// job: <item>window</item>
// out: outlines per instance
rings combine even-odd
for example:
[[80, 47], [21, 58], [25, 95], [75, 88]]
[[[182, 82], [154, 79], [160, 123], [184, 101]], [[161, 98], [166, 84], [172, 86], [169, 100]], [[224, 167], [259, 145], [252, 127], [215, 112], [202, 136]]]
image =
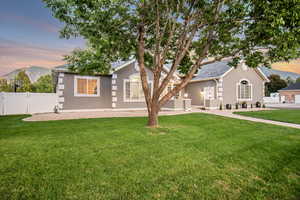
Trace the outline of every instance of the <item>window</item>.
[[[130, 78], [125, 80], [124, 81], [124, 101], [127, 102], [144, 102], [145, 100], [144, 91], [143, 93], [142, 83], [140, 79], [140, 75], [138, 74], [137, 74], [130, 76]], [[153, 82], [149, 81], [149, 87], [151, 91], [152, 89], [152, 83]]]
[[215, 88], [213, 87], [205, 87], [204, 90], [204, 97], [205, 99], [209, 99], [210, 100], [215, 99]]
[[252, 98], [252, 84], [248, 83], [250, 82], [246, 80], [241, 80], [243, 81], [240, 81], [237, 88], [238, 92], [238, 100], [251, 100]]
[[83, 76], [75, 76], [74, 81], [74, 96], [99, 96], [100, 94], [100, 81], [99, 77]]

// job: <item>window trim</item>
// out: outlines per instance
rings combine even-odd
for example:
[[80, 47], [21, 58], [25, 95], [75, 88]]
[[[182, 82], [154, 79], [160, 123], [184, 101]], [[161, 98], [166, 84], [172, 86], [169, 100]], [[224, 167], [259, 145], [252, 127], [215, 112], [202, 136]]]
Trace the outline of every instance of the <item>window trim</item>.
[[[252, 101], [253, 97], [253, 84], [247, 79], [241, 79], [236, 85], [236, 93], [237, 101]], [[250, 98], [244, 98], [246, 99], [240, 98], [239, 97], [239, 86], [240, 86], [242, 81], [247, 81], [249, 86], [250, 86], [251, 90], [250, 88]]]
[[[132, 77], [136, 75], [137, 74], [135, 74], [131, 75], [128, 79], [123, 79], [123, 101], [126, 102], [130, 102], [132, 103], [137, 102], [135, 103], [142, 102], [146, 102], [145, 99], [145, 98], [137, 100], [134, 100], [126, 98], [126, 83], [131, 81], [130, 77]], [[151, 86], [151, 92], [152, 94], [153, 86], [153, 82], [152, 80], [148, 80], [148, 82]], [[139, 81], [135, 81], [135, 82], [139, 82], [142, 83], [142, 82], [140, 79]]]
[[[77, 97], [99, 97], [100, 95], [100, 77], [92, 76], [83, 76], [77, 75], [75, 76], [74, 77], [74, 96]], [[97, 94], [79, 94], [77, 91], [78, 86], [77, 85], [77, 80], [79, 79], [96, 80], [97, 80]]]
[[[216, 100], [216, 95], [217, 97], [216, 92], [216, 87], [214, 86], [207, 86], [203, 88], [204, 95], [204, 99], [207, 100]], [[207, 95], [205, 90], [206, 90], [209, 89], [213, 91], [213, 93], [212, 91], [213, 97], [210, 98], [206, 98], [206, 94]]]

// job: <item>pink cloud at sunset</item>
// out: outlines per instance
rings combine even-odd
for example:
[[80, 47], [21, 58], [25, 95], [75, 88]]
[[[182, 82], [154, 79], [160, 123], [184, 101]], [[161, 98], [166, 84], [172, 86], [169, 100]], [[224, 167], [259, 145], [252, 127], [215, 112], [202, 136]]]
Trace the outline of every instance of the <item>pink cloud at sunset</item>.
[[67, 54], [72, 50], [64, 50], [58, 49], [44, 48], [36, 46], [24, 44], [8, 41], [0, 40], [0, 76], [19, 68], [31, 66], [41, 66], [51, 68], [59, 65], [64, 64], [63, 55]]

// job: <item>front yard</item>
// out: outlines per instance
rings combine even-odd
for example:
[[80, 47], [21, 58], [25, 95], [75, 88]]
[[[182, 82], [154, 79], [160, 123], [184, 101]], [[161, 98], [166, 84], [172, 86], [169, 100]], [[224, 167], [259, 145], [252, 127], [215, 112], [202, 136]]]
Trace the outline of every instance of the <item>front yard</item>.
[[268, 110], [262, 111], [244, 112], [236, 112], [236, 114], [252, 117], [258, 118], [271, 120], [285, 122], [297, 124], [300, 124], [300, 110], [283, 109], [281, 110]]
[[20, 120], [25, 116], [0, 117], [0, 153], [1, 157], [0, 168], [0, 199], [131, 199], [281, 199], [298, 199], [300, 195], [300, 130], [251, 122], [205, 114], [189, 114], [184, 115], [160, 117], [161, 128], [153, 130], [145, 127], [146, 118], [121, 118], [91, 119], [39, 122], [24, 122]]

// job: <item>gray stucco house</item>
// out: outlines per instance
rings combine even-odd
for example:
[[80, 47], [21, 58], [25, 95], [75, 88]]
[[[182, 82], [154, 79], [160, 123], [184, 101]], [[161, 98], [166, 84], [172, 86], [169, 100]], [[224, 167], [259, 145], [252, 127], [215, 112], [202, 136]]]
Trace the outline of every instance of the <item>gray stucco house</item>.
[[[113, 63], [111, 72], [107, 75], [89, 76], [82, 75], [69, 71], [66, 66], [58, 67], [53, 70], [57, 81], [56, 88], [59, 98], [59, 108], [63, 111], [118, 110], [137, 110], [146, 109], [144, 97], [139, 74], [139, 68], [135, 59], [124, 62]], [[216, 109], [219, 105], [232, 104], [239, 102], [253, 103], [262, 101], [264, 94], [264, 85], [268, 80], [266, 76], [261, 72], [259, 68], [255, 69], [249, 68], [243, 64], [236, 68], [228, 66], [228, 62], [224, 61], [204, 66], [186, 87], [186, 88], [168, 102], [162, 109], [183, 110], [190, 101], [192, 105], [209, 109]], [[180, 74], [176, 73], [167, 89], [173, 88], [177, 81], [180, 81]], [[153, 77], [150, 70], [148, 70], [150, 88], [152, 84]]]

